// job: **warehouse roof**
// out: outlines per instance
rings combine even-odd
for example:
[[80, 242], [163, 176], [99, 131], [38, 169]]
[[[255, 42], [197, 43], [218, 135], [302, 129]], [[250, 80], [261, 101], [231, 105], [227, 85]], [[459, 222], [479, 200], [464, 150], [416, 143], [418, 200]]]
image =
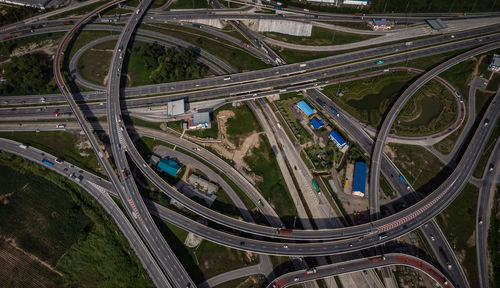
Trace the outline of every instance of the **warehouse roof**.
[[194, 113], [190, 121], [190, 125], [192, 126], [196, 126], [210, 123], [210, 112], [203, 112], [199, 113]]
[[310, 121], [310, 122], [314, 129], [319, 129], [324, 126], [324, 122], [316, 117], [313, 117]]
[[500, 55], [496, 54], [494, 54], [492, 58], [492, 60], [489, 66], [491, 67], [489, 68], [494, 67], [500, 67]]
[[352, 191], [354, 195], [363, 197], [365, 194], [366, 176], [367, 166], [365, 162], [355, 162], [354, 176], [353, 189]]
[[173, 160], [169, 159], [162, 159], [162, 160], [158, 162], [157, 167], [164, 172], [170, 175], [175, 177], [180, 169], [181, 167], [178, 163]]
[[168, 102], [167, 103], [167, 116], [175, 116], [180, 115], [185, 113], [185, 103], [184, 99], [178, 99], [180, 100], [176, 100]]
[[313, 108], [311, 108], [311, 107], [306, 101], [302, 100], [296, 104], [299, 109], [308, 117], [314, 114], [315, 112]]
[[449, 27], [439, 18], [437, 19], [432, 19], [426, 20], [426, 21], [430, 27], [434, 30], [441, 30]]
[[329, 135], [331, 139], [335, 142], [336, 142], [337, 146], [342, 147], [346, 144], [346, 142], [344, 138], [335, 130], [333, 130]]
[[378, 26], [391, 26], [391, 23], [386, 19], [372, 19], [373, 23], [373, 25]]

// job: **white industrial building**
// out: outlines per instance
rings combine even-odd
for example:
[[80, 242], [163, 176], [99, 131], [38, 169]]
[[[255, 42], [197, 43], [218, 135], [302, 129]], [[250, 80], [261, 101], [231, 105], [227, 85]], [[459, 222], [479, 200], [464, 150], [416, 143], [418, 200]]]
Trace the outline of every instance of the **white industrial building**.
[[194, 113], [190, 119], [188, 121], [188, 128], [191, 129], [203, 129], [210, 128], [211, 126], [210, 112], [203, 112], [199, 113]]
[[307, 2], [313, 2], [320, 3], [331, 4], [337, 6], [339, 4], [339, 0], [307, 0]]
[[373, 19], [371, 25], [373, 30], [388, 30], [393, 28], [392, 23], [386, 19]]
[[348, 5], [350, 5], [365, 6], [369, 4], [369, 0], [344, 0], [343, 3], [343, 4]]
[[167, 116], [169, 116], [169, 117], [181, 115], [185, 113], [185, 103], [184, 99], [178, 99], [180, 100], [176, 100], [168, 102], [167, 103]]
[[496, 72], [500, 72], [500, 55], [496, 54], [494, 54], [492, 58], [492, 60], [489, 66], [488, 67], [489, 70], [492, 71]]
[[45, 9], [47, 4], [51, 1], [49, 0], [0, 0], [0, 3], [5, 3], [10, 4], [23, 6], [36, 8], [41, 9]]

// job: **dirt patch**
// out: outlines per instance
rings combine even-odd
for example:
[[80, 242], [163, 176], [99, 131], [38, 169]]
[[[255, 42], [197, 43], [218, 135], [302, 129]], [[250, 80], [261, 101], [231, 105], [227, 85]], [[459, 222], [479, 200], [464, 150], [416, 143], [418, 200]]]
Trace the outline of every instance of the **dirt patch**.
[[396, 158], [396, 154], [389, 145], [385, 145], [384, 147], [384, 151], [389, 157], [390, 158], [394, 160]]
[[466, 243], [469, 248], [477, 246], [476, 245], [476, 241], [475, 243], [476, 238], [475, 235], [476, 231], [474, 231], [468, 239]]
[[[216, 120], [218, 124], [218, 138], [222, 141], [218, 143], [212, 143], [206, 144], [218, 152], [217, 153], [224, 157], [224, 158], [233, 160], [235, 164], [235, 168], [239, 171], [242, 172], [250, 170], [246, 163], [242, 160], [252, 148], [256, 147], [258, 148], [260, 144], [260, 135], [263, 132], [254, 132], [249, 135], [245, 139], [242, 144], [238, 147], [227, 138], [227, 128], [226, 124], [228, 119], [235, 116], [234, 112], [230, 110], [222, 110], [217, 113]], [[251, 179], [258, 180], [256, 176], [251, 176]]]
[[[476, 62], [476, 64], [474, 68], [473, 77], [477, 76], [479, 72], [478, 73], [479, 67], [481, 63], [484, 59], [486, 56], [487, 55], [482, 55]], [[475, 56], [474, 59], [476, 59]]]
[[45, 53], [49, 55], [54, 55], [58, 45], [56, 44], [58, 43], [53, 40], [46, 40], [36, 43], [31, 43], [15, 49], [12, 52], [10, 56], [12, 57], [15, 56], [21, 56], [23, 55], [32, 53], [36, 51], [40, 51]]

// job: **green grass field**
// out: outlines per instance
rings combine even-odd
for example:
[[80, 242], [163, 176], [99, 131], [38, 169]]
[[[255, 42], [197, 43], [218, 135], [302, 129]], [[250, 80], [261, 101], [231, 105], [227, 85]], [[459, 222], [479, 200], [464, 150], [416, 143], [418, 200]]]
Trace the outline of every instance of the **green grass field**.
[[460, 92], [464, 99], [468, 99], [469, 81], [471, 80], [471, 76], [474, 70], [474, 68], [478, 61], [469, 59], [469, 60], [460, 63], [441, 73], [439, 76], [446, 80], [456, 88]]
[[242, 105], [238, 107], [231, 107], [231, 111], [235, 112], [235, 116], [228, 119], [226, 123], [227, 129], [227, 136], [230, 141], [239, 147], [248, 136], [254, 132], [259, 132], [262, 130], [258, 122], [253, 113], [247, 105]]
[[37, 133], [29, 132], [1, 132], [0, 137], [6, 138], [30, 145], [36, 148], [38, 148], [63, 159], [68, 162], [91, 172], [103, 175], [103, 171], [100, 167], [93, 151], [91, 148], [80, 149], [77, 145], [83, 141], [77, 134], [66, 132], [52, 131], [42, 132]]
[[476, 90], [476, 101], [475, 108], [476, 116], [480, 112], [482, 111], [486, 104], [487, 103], [494, 97], [495, 93], [487, 92], [478, 90], [477, 92]]
[[245, 277], [229, 281], [216, 286], [213, 288], [262, 288], [265, 283], [265, 277], [261, 275], [253, 275], [249, 277]]
[[218, 274], [242, 267], [249, 266], [257, 264], [259, 258], [254, 254], [250, 254], [237, 250], [228, 248], [208, 241], [204, 241], [196, 248], [189, 248], [183, 244], [188, 234], [186, 231], [155, 218], [154, 219], [160, 230], [179, 260], [185, 268], [194, 282], [198, 284]]
[[[394, 153], [390, 153], [388, 154], [393, 160], [396, 165], [402, 172], [407, 181], [412, 184], [416, 191], [422, 195], [426, 195], [434, 190], [451, 174], [452, 170], [444, 166], [437, 157], [433, 155], [424, 148], [419, 146], [396, 144], [389, 144], [389, 146]], [[398, 177], [398, 175], [393, 175], [393, 177]]]
[[492, 78], [489, 82], [487, 86], [487, 90], [494, 91], [498, 90], [500, 86], [500, 73], [495, 73]]
[[349, 33], [322, 28], [314, 26], [311, 32], [311, 36], [295, 36], [273, 32], [265, 32], [264, 35], [271, 38], [285, 42], [290, 43], [303, 45], [316, 46], [335, 45], [339, 45], [362, 41], [369, 39], [374, 38], [374, 36], [361, 34], [357, 34]]
[[274, 207], [276, 212], [282, 219], [286, 226], [291, 227], [292, 225], [293, 219], [296, 214], [296, 210], [294, 206], [293, 201], [289, 193], [278, 165], [273, 151], [266, 136], [261, 135], [260, 147], [254, 147], [244, 158], [244, 160], [250, 168], [250, 172], [262, 178], [262, 180], [258, 182], [257, 187], [268, 202]]
[[500, 211], [500, 192], [500, 185], [497, 185], [495, 193], [494, 200], [495, 205], [493, 205], [491, 213], [488, 240], [488, 247], [490, 259], [493, 269], [492, 278], [490, 275], [490, 287], [500, 287], [500, 256], [497, 251], [500, 251], [500, 220], [498, 216]]
[[106, 51], [112, 44], [113, 48], [116, 41], [104, 42], [102, 47], [98, 47], [98, 45], [92, 49], [87, 50], [86, 52], [82, 54], [77, 64], [77, 69], [81, 76], [85, 79], [95, 84], [104, 85], [104, 80], [109, 70], [109, 64], [111, 60], [112, 55], [112, 51]]
[[18, 246], [49, 264], [62, 274], [65, 287], [152, 287], [150, 280], [131, 251], [127, 243], [114, 223], [100, 206], [87, 194], [55, 173], [49, 171], [43, 167], [7, 153], [1, 153], [0, 158], [0, 171], [3, 187], [1, 195], [6, 197], [0, 210], [1, 217], [0, 232], [1, 236], [14, 238]]
[[456, 141], [462, 132], [465, 126], [466, 125], [461, 125], [458, 130], [455, 131], [448, 136], [446, 138], [435, 144], [433, 146], [436, 150], [445, 155], [447, 155], [452, 152], [453, 149], [455, 145]]
[[287, 63], [297, 63], [310, 60], [326, 57], [334, 55], [339, 54], [338, 52], [321, 52], [305, 51], [289, 49], [271, 45], [269, 46]]
[[461, 260], [470, 283], [479, 283], [477, 271], [477, 260], [474, 234], [476, 222], [476, 211], [479, 189], [471, 184], [468, 183], [457, 198], [437, 217], [439, 225], [443, 228], [443, 232]]

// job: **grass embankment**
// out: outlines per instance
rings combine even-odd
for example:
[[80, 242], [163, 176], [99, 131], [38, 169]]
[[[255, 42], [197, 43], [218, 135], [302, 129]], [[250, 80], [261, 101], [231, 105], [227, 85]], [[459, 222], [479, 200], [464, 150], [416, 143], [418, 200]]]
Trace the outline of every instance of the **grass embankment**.
[[[66, 287], [89, 287], [93, 286], [106, 287], [153, 287], [147, 275], [131, 252], [128, 244], [106, 212], [87, 194], [81, 190], [74, 184], [38, 165], [7, 153], [2, 153], [0, 159], [0, 169], [3, 188], [0, 193], [3, 197], [0, 221], [0, 234], [4, 237], [14, 238], [17, 246], [48, 264], [49, 268], [60, 273], [59, 279], [46, 285], [53, 288], [60, 280]], [[32, 279], [28, 271], [21, 271], [20, 277], [12, 280]], [[28, 259], [36, 264], [37, 259]]]
[[486, 104], [495, 96], [495, 93], [494, 92], [478, 90], [477, 92], [476, 90], [476, 97], [475, 99], [476, 101], [475, 106], [476, 110], [475, 112], [477, 116], [483, 109], [484, 109]]
[[491, 287], [500, 287], [500, 257], [499, 253], [500, 249], [500, 202], [500, 186], [497, 184], [496, 188], [494, 200], [494, 204], [491, 211], [490, 224], [488, 238], [488, 247], [490, 259], [491, 263], [493, 267], [493, 275], [489, 277]]
[[471, 184], [468, 183], [456, 199], [436, 218], [451, 246], [455, 251], [463, 266], [470, 283], [479, 283], [477, 271], [477, 260], [475, 242], [476, 210], [479, 189]]
[[260, 179], [257, 182], [257, 187], [265, 198], [274, 208], [276, 212], [284, 222], [285, 226], [290, 227], [293, 225], [293, 221], [297, 213], [286, 185], [275, 157], [274, 153], [266, 136], [260, 134], [260, 143], [258, 147], [254, 147], [244, 158], [244, 160], [250, 168], [250, 173], [254, 174]]
[[[388, 154], [403, 174], [405, 178], [414, 188], [418, 192], [424, 196], [435, 190], [451, 174], [452, 170], [444, 166], [437, 157], [433, 155], [424, 148], [420, 146], [397, 144], [388, 144], [391, 150]], [[399, 177], [399, 175], [394, 175], [391, 177]]]
[[264, 35], [270, 38], [289, 43], [302, 45], [315, 46], [339, 45], [362, 41], [376, 37], [376, 36], [361, 34], [357, 34], [342, 32], [314, 26], [312, 29], [310, 36], [296, 36], [290, 35], [274, 32], [264, 32]]
[[248, 71], [269, 68], [271, 65], [266, 64], [259, 59], [246, 52], [244, 46], [239, 47], [231, 43], [213, 36], [213, 35], [199, 31], [198, 30], [174, 25], [162, 24], [149, 25], [145, 24], [141, 28], [159, 32], [188, 42], [204, 50], [221, 59], [239, 71]]
[[[30, 132], [23, 132], [1, 132], [0, 137], [6, 138], [30, 145], [53, 155], [61, 158], [70, 163], [80, 167], [93, 173], [104, 175], [92, 148], [90, 148], [90, 144], [86, 145], [87, 140], [84, 138], [80, 138], [77, 134], [68, 132], [50, 131], [36, 133]], [[80, 145], [86, 148], [79, 148]]]
[[183, 244], [188, 234], [187, 232], [175, 226], [154, 218], [154, 219], [160, 230], [179, 260], [188, 272], [190, 276], [197, 285], [208, 279], [218, 274], [243, 267], [258, 264], [258, 258], [256, 254], [249, 253], [238, 250], [228, 248], [208, 241], [204, 241], [196, 248], [189, 248]]
[[[488, 163], [487, 162], [490, 156], [493, 151], [493, 148], [495, 148], [496, 142], [500, 136], [500, 118], [495, 125], [494, 129], [488, 140], [482, 153], [475, 168], [474, 169], [473, 176], [477, 178], [481, 178], [486, 167]], [[494, 123], [490, 123], [491, 126]]]

